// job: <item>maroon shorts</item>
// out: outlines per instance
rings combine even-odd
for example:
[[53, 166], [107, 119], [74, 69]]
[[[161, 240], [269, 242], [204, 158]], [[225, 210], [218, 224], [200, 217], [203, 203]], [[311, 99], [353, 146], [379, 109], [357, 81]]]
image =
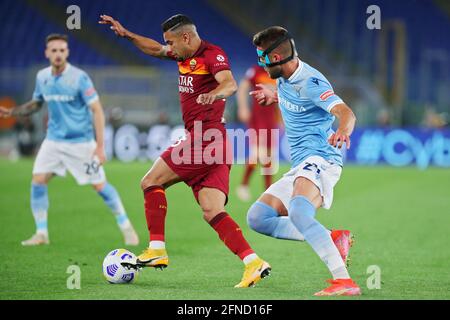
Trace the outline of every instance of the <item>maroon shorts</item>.
[[[202, 142], [197, 148], [190, 145], [188, 145], [189, 141], [181, 140], [164, 151], [160, 156], [165, 162], [192, 190], [198, 203], [198, 194], [201, 189], [205, 187], [218, 189], [226, 195], [225, 205], [228, 201], [229, 185], [229, 175], [231, 168], [231, 162], [226, 160], [226, 156], [229, 147], [226, 138], [224, 141], [214, 142]], [[204, 154], [210, 154], [214, 148], [221, 150], [225, 155], [217, 157], [215, 163], [198, 158]], [[180, 161], [180, 155], [184, 156], [183, 150], [190, 150], [190, 155], [186, 157], [189, 161]], [[216, 156], [216, 152], [212, 152], [212, 156]]]

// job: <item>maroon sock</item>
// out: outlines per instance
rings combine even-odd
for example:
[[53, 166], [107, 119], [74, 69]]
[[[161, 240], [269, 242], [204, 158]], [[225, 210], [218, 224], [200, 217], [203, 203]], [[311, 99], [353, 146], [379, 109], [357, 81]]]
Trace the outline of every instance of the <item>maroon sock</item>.
[[252, 174], [255, 169], [256, 165], [252, 164], [246, 164], [245, 168], [244, 177], [243, 175], [242, 185], [248, 186], [247, 185], [249, 184], [249, 180]]
[[167, 202], [165, 194], [165, 190], [160, 186], [151, 186], [144, 190], [145, 206], [145, 211], [146, 219], [150, 237], [150, 241], [155, 240], [160, 241], [164, 241], [165, 225], [165, 220], [167, 209]]
[[226, 212], [222, 212], [213, 218], [209, 223], [214, 229], [218, 233], [219, 237], [230, 250], [235, 254], [242, 260], [248, 255], [254, 253], [247, 241], [245, 239], [239, 226]]

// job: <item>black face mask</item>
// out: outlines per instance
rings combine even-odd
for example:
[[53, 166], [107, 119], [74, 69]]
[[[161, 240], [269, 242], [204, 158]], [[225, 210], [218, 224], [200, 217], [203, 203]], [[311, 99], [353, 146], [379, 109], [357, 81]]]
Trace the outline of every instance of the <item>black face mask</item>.
[[[288, 32], [287, 34], [274, 43], [266, 49], [264, 51], [257, 49], [258, 59], [258, 65], [264, 67], [271, 67], [281, 65], [286, 63], [294, 58], [295, 54], [295, 52], [291, 35]], [[280, 61], [271, 63], [268, 55], [283, 42], [287, 40], [289, 40], [289, 41], [291, 48], [291, 55], [288, 57]]]

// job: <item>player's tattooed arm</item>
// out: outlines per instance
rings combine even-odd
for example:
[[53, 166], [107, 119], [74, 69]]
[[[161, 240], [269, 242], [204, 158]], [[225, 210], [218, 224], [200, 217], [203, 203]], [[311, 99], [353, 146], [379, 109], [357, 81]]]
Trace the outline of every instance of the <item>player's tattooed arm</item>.
[[345, 141], [347, 149], [351, 148], [350, 147], [350, 136], [354, 129], [356, 121], [356, 117], [351, 109], [344, 103], [339, 103], [332, 108], [330, 112], [339, 119], [339, 126], [336, 132], [329, 137], [328, 141], [332, 146], [336, 147], [341, 148]]
[[252, 91], [249, 93], [252, 97], [253, 95], [257, 101], [260, 105], [267, 106], [271, 105], [275, 103], [278, 103], [278, 96], [276, 87], [264, 84], [257, 84], [258, 90]]
[[196, 102], [203, 105], [210, 104], [214, 103], [215, 101], [227, 98], [233, 95], [237, 90], [237, 85], [235, 80], [230, 70], [224, 70], [215, 74], [215, 78], [219, 85], [213, 90], [208, 93], [200, 94], [197, 98]]
[[33, 113], [39, 111], [43, 104], [41, 101], [33, 100], [32, 100], [22, 105], [12, 108], [6, 108], [2, 106], [0, 106], [0, 117], [5, 118], [10, 117], [14, 117], [27, 116], [33, 114]]
[[139, 49], [146, 54], [159, 58], [163, 58], [167, 57], [167, 47], [154, 40], [134, 33], [128, 30], [117, 20], [110, 16], [106, 15], [100, 15], [100, 19], [99, 24], [110, 25], [111, 30], [115, 31], [115, 34], [121, 37], [125, 38], [129, 40]]

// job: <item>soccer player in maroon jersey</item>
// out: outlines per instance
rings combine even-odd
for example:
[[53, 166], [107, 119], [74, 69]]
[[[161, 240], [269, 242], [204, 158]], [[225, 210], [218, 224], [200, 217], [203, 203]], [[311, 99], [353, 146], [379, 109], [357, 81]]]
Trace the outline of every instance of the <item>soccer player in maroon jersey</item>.
[[[265, 168], [270, 168], [271, 164], [270, 160], [271, 150], [277, 146], [272, 144], [272, 140], [271, 129], [278, 129], [278, 117], [279, 119], [278, 107], [276, 103], [266, 106], [260, 105], [254, 96], [251, 97], [252, 103], [251, 110], [249, 107], [249, 92], [254, 91], [259, 89], [258, 85], [262, 84], [276, 87], [276, 81], [270, 78], [266, 71], [258, 65], [254, 65], [247, 70], [244, 78], [240, 81], [237, 94], [238, 102], [238, 117], [241, 122], [245, 123], [250, 130], [255, 130], [256, 136], [255, 141], [251, 141], [249, 163], [246, 164], [242, 181], [236, 191], [239, 198], [243, 201], [249, 201], [251, 197], [249, 189], [249, 181], [251, 176], [256, 168], [256, 164], [259, 163]], [[272, 183], [272, 175], [268, 173], [264, 175], [265, 189], [269, 188]]]
[[[141, 187], [144, 193], [146, 218], [150, 237], [149, 247], [136, 259], [139, 265], [162, 268], [167, 267], [169, 261], [165, 246], [165, 220], [167, 208], [165, 190], [172, 185], [182, 181], [192, 188], [194, 195], [202, 210], [204, 219], [208, 222], [228, 248], [244, 262], [245, 270], [241, 281], [236, 287], [251, 287], [270, 273], [271, 268], [269, 264], [257, 256], [245, 239], [239, 226], [225, 211], [229, 186], [229, 172], [231, 165], [226, 152], [227, 148], [226, 132], [222, 119], [226, 99], [235, 93], [237, 86], [230, 69], [227, 56], [221, 48], [205, 41], [200, 38], [191, 19], [184, 15], [178, 14], [169, 18], [162, 25], [163, 35], [166, 45], [161, 44], [154, 40], [132, 33], [121, 25], [118, 21], [107, 15], [101, 15], [99, 23], [109, 25], [116, 34], [129, 40], [144, 53], [159, 58], [166, 58], [176, 60], [179, 67], [179, 90], [182, 114], [188, 138], [179, 141], [164, 151], [141, 181]], [[214, 139], [206, 136], [214, 132]], [[218, 161], [211, 162], [211, 157]]]

